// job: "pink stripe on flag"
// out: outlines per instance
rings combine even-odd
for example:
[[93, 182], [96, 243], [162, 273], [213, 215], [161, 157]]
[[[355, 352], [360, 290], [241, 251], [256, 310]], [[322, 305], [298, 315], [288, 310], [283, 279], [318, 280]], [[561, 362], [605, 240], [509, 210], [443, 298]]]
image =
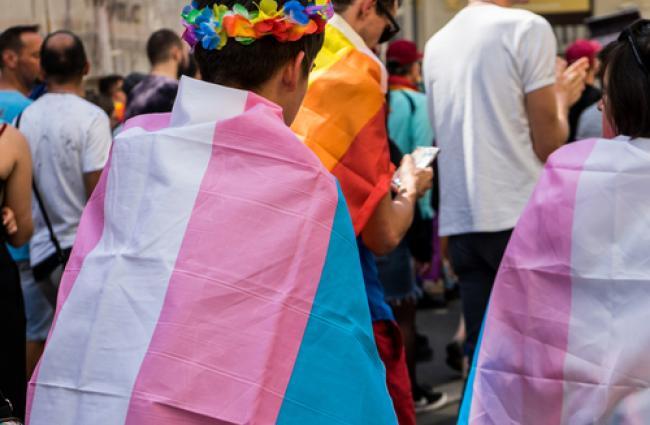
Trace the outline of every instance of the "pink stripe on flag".
[[161, 113], [159, 114], [147, 114], [134, 117], [128, 120], [124, 125], [124, 131], [134, 128], [141, 128], [148, 132], [154, 132], [169, 127], [172, 113]]
[[321, 169], [315, 158], [278, 119], [279, 110], [263, 108], [217, 124], [213, 144], [213, 152], [181, 248], [157, 326], [134, 388], [126, 424], [137, 425], [194, 424], [198, 425], [265, 424], [275, 423], [293, 368], [310, 313], [326, 254], [338, 195], [333, 179]]
[[[57, 298], [57, 307], [53, 323], [49, 335], [53, 333], [59, 314], [65, 303], [78, 277], [85, 259], [88, 255], [97, 245], [102, 237], [104, 229], [104, 205], [109, 171], [112, 161], [112, 148], [108, 160], [97, 185], [83, 212], [72, 252], [61, 281]], [[40, 361], [30, 381], [27, 395], [26, 424], [29, 424], [29, 418], [33, 401], [40, 370]]]
[[564, 394], [563, 378], [564, 364], [568, 341], [571, 306], [571, 248], [575, 202], [578, 183], [584, 164], [595, 146], [595, 140], [569, 145], [551, 157], [533, 195], [514, 232], [503, 260], [492, 295], [474, 384], [470, 424], [493, 424], [520, 423], [528, 425], [548, 425], [561, 423]]

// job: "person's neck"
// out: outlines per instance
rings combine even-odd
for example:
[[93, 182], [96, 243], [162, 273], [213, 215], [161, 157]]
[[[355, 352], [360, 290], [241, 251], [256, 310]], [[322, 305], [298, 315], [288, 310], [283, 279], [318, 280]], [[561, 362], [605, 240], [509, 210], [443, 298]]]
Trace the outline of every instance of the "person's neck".
[[169, 61], [157, 64], [152, 67], [150, 74], [155, 76], [159, 76], [166, 77], [172, 79], [177, 79], [178, 75], [178, 64], [173, 61]]
[[352, 7], [348, 7], [348, 9], [338, 15], [355, 31], [364, 42], [368, 48], [373, 49], [376, 47], [376, 40], [370, 40], [365, 33], [362, 24], [358, 18], [358, 10]]
[[412, 90], [417, 90], [417, 82], [412, 78], [408, 76], [391, 75], [389, 78], [389, 84], [392, 88], [390, 89], [403, 88], [408, 88]]
[[80, 97], [84, 97], [84, 93], [83, 86], [82, 82], [58, 83], [48, 82], [47, 87], [48, 93], [59, 94], [72, 94], [76, 95]]
[[14, 74], [4, 71], [0, 76], [0, 90], [10, 90], [17, 91], [21, 93], [25, 96], [29, 96], [31, 90], [23, 84]]

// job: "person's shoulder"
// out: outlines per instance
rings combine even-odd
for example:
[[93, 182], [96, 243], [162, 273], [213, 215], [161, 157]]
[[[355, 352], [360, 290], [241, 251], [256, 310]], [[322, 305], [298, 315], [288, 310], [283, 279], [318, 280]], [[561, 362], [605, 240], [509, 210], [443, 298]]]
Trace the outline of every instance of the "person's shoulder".
[[13, 90], [0, 90], [0, 103], [12, 104], [11, 105], [19, 108], [23, 108], [31, 104], [33, 101], [21, 93], [17, 91]]
[[95, 119], [102, 116], [107, 117], [106, 113], [100, 107], [86, 99], [78, 96], [74, 96], [70, 98], [75, 104], [75, 108], [85, 113], [87, 117], [91, 119]]
[[81, 130], [86, 130], [95, 128], [99, 124], [105, 124], [101, 128], [106, 127], [110, 128], [110, 120], [105, 111], [93, 103], [82, 97], [74, 95], [70, 95], [60, 99], [59, 101], [68, 103], [69, 107], [68, 111], [72, 109], [77, 124]]
[[532, 34], [539, 35], [554, 36], [553, 30], [551, 25], [547, 19], [537, 14], [527, 10], [515, 8], [507, 8], [509, 18], [518, 31], [529, 32]]
[[591, 138], [567, 144], [558, 149], [552, 154], [549, 157], [545, 166], [548, 169], [574, 169], [578, 165], [582, 165], [584, 161], [594, 149], [595, 145], [606, 140], [607, 139]]
[[11, 125], [7, 124], [3, 134], [2, 141], [1, 145], [6, 149], [2, 150], [6, 153], [13, 152], [16, 157], [20, 157], [24, 154], [28, 153], [29, 149], [27, 141], [25, 137], [18, 129]]

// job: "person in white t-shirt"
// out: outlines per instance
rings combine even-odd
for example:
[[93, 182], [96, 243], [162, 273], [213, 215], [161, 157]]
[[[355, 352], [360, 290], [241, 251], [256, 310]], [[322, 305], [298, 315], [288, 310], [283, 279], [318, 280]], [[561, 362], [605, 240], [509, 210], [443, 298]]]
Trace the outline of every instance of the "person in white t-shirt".
[[510, 8], [515, 2], [509, 0], [473, 1], [427, 42], [423, 69], [430, 113], [440, 149], [439, 172], [441, 195], [440, 236], [450, 236], [449, 249], [455, 270], [459, 277], [467, 330], [466, 354], [471, 360], [495, 276], [512, 230], [529, 198], [546, 159], [552, 152], [566, 142], [568, 137], [568, 109], [582, 94], [588, 61], [582, 60], [567, 68], [556, 64], [556, 41], [552, 28], [545, 19], [528, 11]]
[[[77, 36], [70, 32], [60, 31], [49, 35], [44, 42], [41, 54], [41, 63], [49, 91], [25, 110], [20, 120], [20, 128], [30, 145], [34, 166], [34, 180], [42, 201], [42, 205], [35, 199], [32, 206], [35, 229], [30, 248], [31, 264], [38, 284], [54, 307], [65, 260], [73, 244], [84, 207], [99, 180], [100, 175], [107, 161], [112, 138], [109, 118], [101, 109], [83, 99], [83, 77], [89, 72], [89, 65], [83, 44]], [[54, 235], [60, 246], [64, 261], [60, 260], [42, 211], [43, 207], [51, 222]]]

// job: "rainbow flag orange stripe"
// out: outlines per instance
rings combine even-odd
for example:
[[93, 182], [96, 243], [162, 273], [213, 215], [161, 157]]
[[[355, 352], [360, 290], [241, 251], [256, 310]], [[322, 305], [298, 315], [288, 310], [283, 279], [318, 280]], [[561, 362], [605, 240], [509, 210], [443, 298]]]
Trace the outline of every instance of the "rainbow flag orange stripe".
[[338, 178], [348, 204], [357, 236], [361, 232], [379, 202], [389, 190], [394, 167], [390, 162], [386, 124], [386, 100], [387, 74], [382, 64], [340, 17], [335, 16], [326, 29], [324, 46], [317, 58], [304, 104], [292, 128], [308, 147], [312, 149], [329, 171]]

